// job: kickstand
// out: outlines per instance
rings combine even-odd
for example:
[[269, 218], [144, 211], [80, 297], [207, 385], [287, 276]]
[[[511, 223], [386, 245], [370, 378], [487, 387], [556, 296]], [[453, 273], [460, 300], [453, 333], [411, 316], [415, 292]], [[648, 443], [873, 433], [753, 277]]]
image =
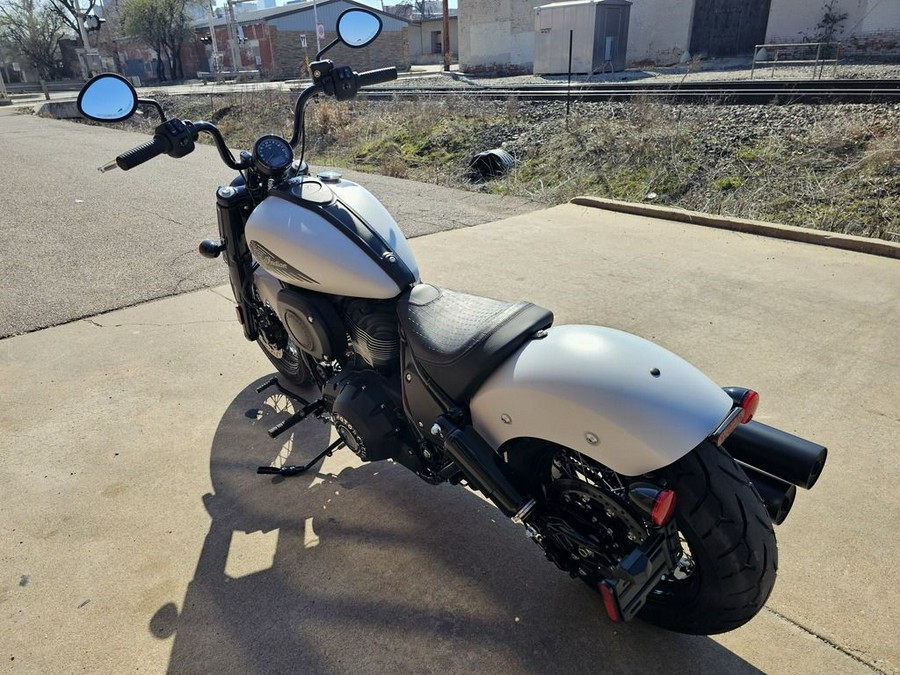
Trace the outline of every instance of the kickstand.
[[268, 466], [260, 466], [257, 470], [257, 474], [271, 474], [283, 476], [294, 476], [306, 472], [326, 456], [331, 456], [335, 450], [345, 445], [343, 439], [338, 439], [318, 455], [305, 465], [285, 465], [280, 467]]

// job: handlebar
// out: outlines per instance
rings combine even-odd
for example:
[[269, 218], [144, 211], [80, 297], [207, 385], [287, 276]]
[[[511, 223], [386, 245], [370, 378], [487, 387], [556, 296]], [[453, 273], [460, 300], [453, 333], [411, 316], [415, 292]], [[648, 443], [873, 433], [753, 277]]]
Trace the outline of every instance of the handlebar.
[[[174, 119], [161, 124], [151, 140], [123, 153], [116, 158], [115, 165], [124, 170], [129, 170], [164, 153], [176, 157], [181, 157], [193, 150], [193, 142], [199, 132], [204, 131], [213, 136], [220, 155], [226, 165], [234, 169], [241, 170], [247, 168], [248, 163], [235, 161], [216, 126], [208, 122], [184, 122]], [[333, 83], [328, 91], [320, 82], [316, 82], [303, 91], [296, 101], [292, 139], [288, 142], [295, 148], [304, 137], [304, 109], [308, 100], [317, 94], [324, 92], [335, 95], [335, 89]], [[355, 97], [356, 89], [396, 80], [399, 74], [394, 66], [353, 74], [347, 98]], [[111, 164], [103, 166], [101, 170], [111, 169]], [[321, 62], [329, 67], [331, 62]], [[340, 101], [346, 97], [338, 96]], [[348, 76], [351, 71], [346, 68]]]
[[359, 88], [396, 80], [398, 77], [398, 72], [395, 66], [363, 72], [358, 74], [357, 80]]
[[126, 171], [154, 158], [155, 157], [168, 151], [170, 145], [167, 139], [159, 135], [155, 135], [150, 141], [129, 150], [118, 156], [115, 161], [119, 168]]

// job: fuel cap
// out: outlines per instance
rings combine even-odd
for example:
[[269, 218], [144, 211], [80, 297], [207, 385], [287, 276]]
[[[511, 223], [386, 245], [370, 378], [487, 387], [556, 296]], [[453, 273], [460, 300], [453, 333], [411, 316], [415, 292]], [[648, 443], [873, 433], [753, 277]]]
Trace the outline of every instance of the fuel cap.
[[342, 174], [336, 171], [324, 171], [317, 174], [317, 178], [318, 178], [324, 183], [336, 183], [340, 182], [342, 178]]

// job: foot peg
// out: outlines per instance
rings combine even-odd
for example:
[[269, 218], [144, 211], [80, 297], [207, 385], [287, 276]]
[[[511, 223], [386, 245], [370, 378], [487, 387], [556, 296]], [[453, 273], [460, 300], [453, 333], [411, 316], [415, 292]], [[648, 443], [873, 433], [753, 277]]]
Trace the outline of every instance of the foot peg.
[[[272, 377], [257, 388], [257, 393], [261, 393], [267, 389], [274, 386], [284, 395], [293, 401], [302, 405], [302, 408], [266, 431], [271, 438], [275, 438], [311, 415], [319, 416], [325, 409], [324, 400], [320, 399], [310, 402], [283, 387], [279, 382], [277, 377]], [[261, 466], [257, 468], [257, 474], [288, 476], [298, 475], [309, 470], [325, 457], [332, 455], [334, 451], [345, 445], [343, 439], [338, 439], [305, 465], [285, 465], [280, 467], [268, 466]]]
[[300, 422], [311, 414], [319, 414], [324, 408], [324, 402], [320, 399], [306, 404], [302, 409], [266, 431], [271, 438], [275, 438]]
[[260, 466], [257, 470], [257, 474], [264, 474], [286, 476], [298, 475], [307, 471], [315, 465], [326, 456], [331, 456], [333, 452], [343, 446], [344, 442], [341, 438], [330, 445], [322, 452], [305, 465], [285, 465], [280, 467], [266, 466]]
[[277, 388], [279, 392], [294, 401], [298, 402], [303, 406], [300, 410], [268, 430], [267, 433], [271, 438], [275, 438], [279, 435], [300, 422], [311, 414], [319, 414], [324, 408], [324, 404], [322, 399], [312, 402], [308, 402], [303, 398], [283, 387], [276, 376], [271, 378], [258, 387], [255, 392], [260, 393], [273, 386]]

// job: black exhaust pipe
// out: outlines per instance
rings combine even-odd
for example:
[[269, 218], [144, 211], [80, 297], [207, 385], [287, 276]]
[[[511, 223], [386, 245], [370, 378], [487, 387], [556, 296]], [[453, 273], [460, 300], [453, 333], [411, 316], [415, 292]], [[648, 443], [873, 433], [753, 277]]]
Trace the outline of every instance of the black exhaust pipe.
[[746, 474], [762, 498], [773, 524], [778, 525], [782, 524], [786, 518], [795, 500], [797, 488], [793, 485], [776, 477], [772, 476], [739, 461], [739, 465]]
[[811, 489], [818, 479], [823, 469], [827, 456], [827, 448], [823, 446], [755, 421], [751, 421], [738, 426], [722, 443], [722, 447], [736, 460], [802, 488]]

